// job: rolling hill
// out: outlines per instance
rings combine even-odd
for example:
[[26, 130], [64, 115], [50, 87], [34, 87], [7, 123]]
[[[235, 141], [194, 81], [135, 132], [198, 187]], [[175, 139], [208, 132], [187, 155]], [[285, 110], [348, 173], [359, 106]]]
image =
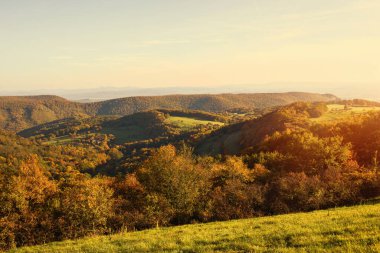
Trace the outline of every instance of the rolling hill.
[[[261, 117], [224, 127], [206, 136], [197, 144], [196, 151], [199, 154], [216, 155], [220, 154], [227, 155], [240, 155], [248, 148], [253, 148], [261, 142], [266, 136], [278, 131], [282, 131], [292, 126], [292, 123], [305, 123], [307, 117], [297, 110], [297, 104], [290, 104], [292, 105], [282, 107]], [[301, 105], [307, 106], [306, 102]]]
[[39, 125], [19, 132], [18, 134], [23, 137], [33, 137], [41, 141], [46, 144], [57, 144], [81, 142], [86, 139], [93, 138], [96, 136], [105, 134], [114, 136], [113, 142], [117, 144], [122, 144], [157, 139], [168, 138], [172, 139], [179, 135], [198, 131], [200, 127], [213, 129], [222, 126], [228, 119], [228, 117], [212, 113], [198, 111], [180, 110], [151, 110], [153, 111], [140, 112], [121, 117], [115, 116], [72, 117], [54, 121]]
[[64, 118], [82, 115], [86, 114], [81, 104], [69, 101], [56, 96], [27, 96], [23, 97], [0, 97], [0, 128], [13, 131], [17, 131], [51, 121]]
[[320, 117], [312, 119], [313, 122], [318, 123], [326, 123], [337, 122], [351, 116], [359, 115], [364, 113], [380, 111], [380, 104], [378, 105], [365, 106], [359, 105], [349, 106], [342, 104], [329, 104], [328, 107], [328, 112], [324, 114]]
[[244, 108], [246, 110], [261, 109], [288, 104], [298, 101], [328, 101], [337, 100], [336, 96], [325, 94], [301, 93], [267, 93], [245, 94], [194, 95], [172, 95], [162, 96], [130, 97], [91, 103], [80, 103], [69, 101], [57, 96], [40, 96], [0, 97], [0, 128], [12, 131], [20, 131], [37, 125], [64, 118], [80, 116], [117, 115], [122, 116], [140, 112], [158, 109], [199, 110], [210, 112], [222, 112]]
[[[259, 216], [300, 212], [357, 204], [378, 197], [380, 193], [378, 166], [380, 158], [378, 151], [380, 112], [372, 112], [375, 104], [333, 101], [312, 103], [298, 102], [273, 109], [263, 116], [252, 119], [244, 113], [215, 113], [198, 111], [158, 109], [121, 116], [76, 116], [47, 123], [18, 133], [28, 139], [0, 130], [0, 160], [1, 202], [5, 202], [0, 211], [6, 222], [1, 222], [0, 249], [6, 249], [91, 236], [95, 237], [72, 242], [68, 241], [19, 250], [44, 252], [87, 251], [111, 252], [180, 251], [184, 249], [190, 251], [302, 251], [310, 248], [314, 251], [376, 251], [378, 247], [378, 233], [369, 233], [378, 229], [376, 210], [355, 213], [352, 209], [341, 215], [319, 215], [315, 217], [302, 214], [235, 221], [238, 226], [213, 228], [212, 224], [234, 224], [230, 223], [215, 223], [203, 225], [163, 229], [169, 233], [160, 235], [163, 230], [147, 230], [142, 232], [110, 236], [109, 233], [185, 224], [252, 218]], [[247, 120], [235, 124], [230, 119], [240, 114]], [[345, 115], [336, 122], [331, 115]], [[31, 214], [38, 218], [30, 221]], [[214, 157], [196, 155], [210, 154]], [[185, 238], [172, 236], [182, 234]], [[74, 145], [53, 145], [62, 143]], [[201, 231], [210, 230], [210, 234]]]
[[338, 208], [327, 210], [267, 217], [201, 224], [156, 229], [105, 236], [91, 237], [78, 240], [51, 243], [39, 246], [16, 249], [11, 251], [16, 253], [31, 252], [130, 252], [380, 252], [380, 204]]
[[318, 103], [310, 103], [298, 102], [288, 105], [279, 108], [258, 118], [227, 126], [219, 129], [206, 136], [197, 143], [196, 150], [198, 154], [216, 155], [220, 154], [229, 155], [240, 155], [246, 153], [250, 153], [268, 136], [272, 135], [276, 131], [280, 132], [289, 129], [309, 128], [314, 125], [333, 124], [352, 119], [353, 117], [367, 114], [368, 113], [380, 111], [380, 104], [374, 102], [362, 100], [351, 100], [349, 101]]
[[329, 101], [338, 99], [334, 95], [324, 94], [301, 93], [295, 92], [293, 93], [266, 93], [244, 94], [228, 94], [206, 95], [176, 95], [137, 97], [130, 97], [105, 101], [94, 103], [85, 104], [84, 107], [88, 113], [96, 115], [125, 115], [148, 110], [157, 109], [177, 109], [200, 110], [210, 112], [222, 112], [229, 110], [240, 108], [244, 108], [251, 109], [256, 108], [261, 109], [276, 106], [286, 105], [298, 101], [304, 101], [308, 102], [319, 101]]

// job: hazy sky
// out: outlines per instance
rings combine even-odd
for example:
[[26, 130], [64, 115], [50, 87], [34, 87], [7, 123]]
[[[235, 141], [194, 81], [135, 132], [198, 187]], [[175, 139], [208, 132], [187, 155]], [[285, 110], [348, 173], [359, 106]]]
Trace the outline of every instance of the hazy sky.
[[272, 82], [318, 82], [341, 83], [348, 82], [373, 83], [380, 82], [380, 0], [374, 0], [89, 0], [0, 0], [0, 89], [89, 88], [103, 86], [135, 86], [140, 87], [250, 84]]

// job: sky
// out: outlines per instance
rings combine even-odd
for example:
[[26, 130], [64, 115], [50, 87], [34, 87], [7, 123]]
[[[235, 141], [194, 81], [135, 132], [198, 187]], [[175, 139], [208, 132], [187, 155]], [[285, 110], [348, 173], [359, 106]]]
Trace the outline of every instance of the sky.
[[326, 83], [339, 86], [348, 83], [371, 87], [380, 83], [380, 0], [158, 0], [0, 0], [0, 90], [73, 89], [87, 89], [101, 87], [206, 87], [229, 85], [252, 85], [270, 83], [297, 83], [301, 89], [306, 84]]

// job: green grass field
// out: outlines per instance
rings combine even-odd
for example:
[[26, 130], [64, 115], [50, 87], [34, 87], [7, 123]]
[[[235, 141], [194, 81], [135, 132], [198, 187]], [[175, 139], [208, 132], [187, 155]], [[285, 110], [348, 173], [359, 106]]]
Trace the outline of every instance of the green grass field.
[[101, 236], [72, 241], [57, 242], [41, 246], [21, 248], [10, 252], [120, 252], [356, 252], [380, 252], [380, 204], [369, 204], [360, 206], [348, 207], [312, 212], [239, 220], [182, 226], [157, 229], [106, 236]]
[[[116, 126], [111, 124], [103, 126], [99, 133], [104, 134], [111, 134], [115, 136], [115, 144], [122, 144], [127, 142], [131, 142], [144, 140], [154, 138], [157, 136], [150, 136], [149, 131], [147, 133], [146, 128], [149, 127], [149, 122], [144, 124], [134, 122], [133, 119], [127, 118], [125, 122], [121, 122], [124, 124], [117, 124]], [[222, 122], [205, 120], [189, 117], [181, 116], [183, 117], [172, 116], [168, 116], [162, 124], [178, 129], [182, 132], [186, 132], [194, 130], [197, 126], [210, 124], [220, 126], [225, 125]], [[83, 139], [87, 138], [91, 135], [97, 134], [97, 132], [90, 134], [78, 134], [74, 137], [69, 135], [65, 135], [56, 137], [44, 142], [43, 144], [48, 145], [53, 145], [74, 144], [81, 141]], [[50, 126], [54, 131], [54, 127], [59, 129], [65, 124]], [[160, 127], [158, 123], [157, 128]], [[147, 120], [151, 120], [148, 117]]]
[[43, 142], [44, 145], [55, 145], [68, 144], [72, 144], [76, 142], [80, 142], [82, 139], [89, 138], [89, 137], [94, 135], [92, 132], [91, 134], [87, 134], [77, 135], [76, 137], [72, 137], [68, 135], [57, 137], [51, 140]]
[[[138, 126], [134, 125], [126, 125], [128, 126], [118, 128], [104, 127], [101, 132], [105, 134], [113, 134], [116, 138], [116, 144], [122, 144], [126, 142], [142, 140], [152, 138], [146, 135], [145, 130]], [[222, 126], [225, 123], [204, 120], [200, 120], [188, 117], [178, 117], [170, 116], [165, 120], [165, 124], [180, 128], [182, 132], [183, 131], [192, 131], [195, 127], [199, 125], [214, 124]]]
[[329, 105], [328, 106], [329, 111], [321, 116], [322, 117], [316, 118], [311, 120], [314, 122], [321, 123], [337, 121], [342, 120], [353, 115], [355, 115], [369, 112], [374, 111], [380, 111], [380, 107], [368, 107], [362, 106], [348, 107], [346, 110], [344, 105], [338, 104], [331, 104]]
[[189, 130], [199, 125], [203, 125], [212, 124], [221, 126], [225, 124], [224, 123], [215, 121], [202, 120], [188, 117], [184, 117], [170, 116], [165, 121], [165, 123], [181, 128], [183, 130]]
[[129, 126], [121, 127], [117, 128], [105, 127], [102, 129], [101, 133], [106, 134], [110, 134], [114, 135], [116, 139], [115, 142], [117, 144], [122, 144], [127, 142], [143, 140], [147, 138], [146, 134], [144, 133], [144, 129], [140, 128], [142, 127], [131, 125], [127, 125]]

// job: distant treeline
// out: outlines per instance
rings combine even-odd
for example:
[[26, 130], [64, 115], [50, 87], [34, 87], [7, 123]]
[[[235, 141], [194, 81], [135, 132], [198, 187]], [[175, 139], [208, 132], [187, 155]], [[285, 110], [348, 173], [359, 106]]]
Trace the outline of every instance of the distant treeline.
[[375, 107], [379, 107], [380, 105], [380, 103], [378, 102], [365, 100], [363, 99], [354, 99], [352, 100], [343, 100], [339, 101], [339, 104], [350, 106], [360, 106]]

